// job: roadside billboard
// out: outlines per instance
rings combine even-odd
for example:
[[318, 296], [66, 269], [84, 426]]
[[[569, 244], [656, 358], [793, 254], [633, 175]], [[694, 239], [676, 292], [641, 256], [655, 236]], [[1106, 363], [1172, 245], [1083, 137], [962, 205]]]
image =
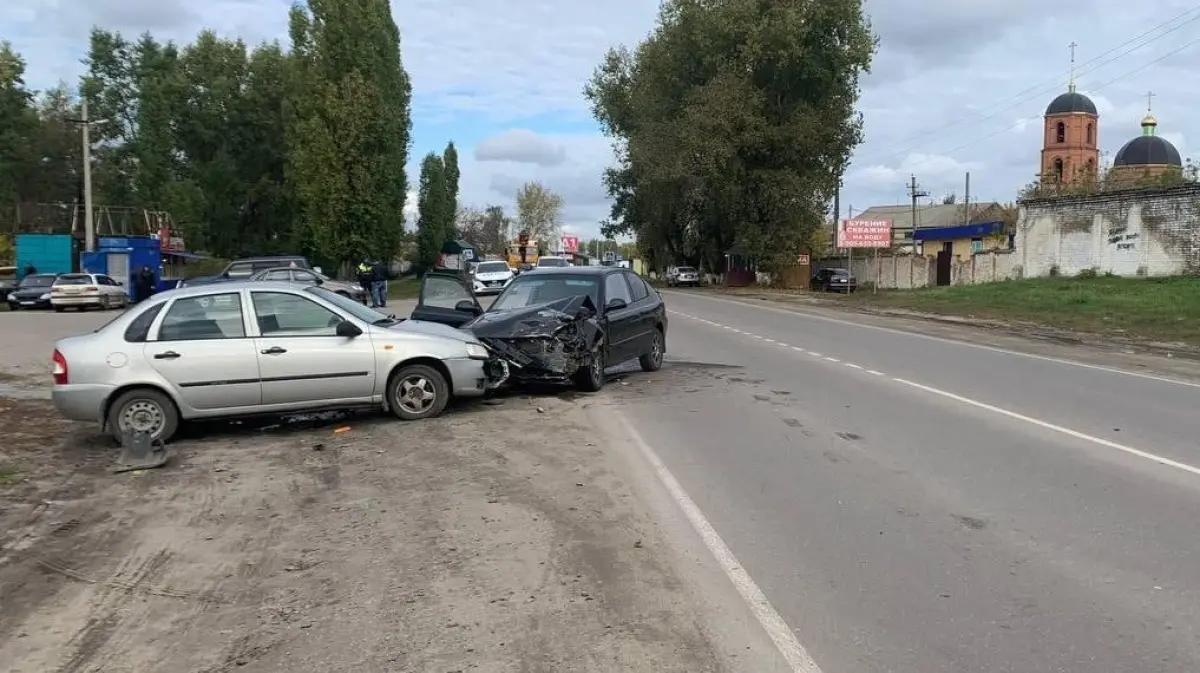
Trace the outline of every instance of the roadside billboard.
[[835, 248], [890, 248], [893, 243], [892, 224], [891, 220], [864, 220], [842, 219], [838, 225]]
[[563, 253], [573, 255], [578, 253], [579, 243], [579, 238], [575, 236], [561, 236], [561, 249]]

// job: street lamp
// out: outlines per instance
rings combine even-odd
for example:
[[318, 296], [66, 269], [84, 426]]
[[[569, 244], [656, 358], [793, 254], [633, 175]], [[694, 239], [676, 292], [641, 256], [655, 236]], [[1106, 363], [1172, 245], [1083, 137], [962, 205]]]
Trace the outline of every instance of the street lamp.
[[95, 227], [93, 207], [92, 179], [91, 174], [91, 151], [90, 128], [92, 124], [105, 123], [105, 119], [89, 120], [88, 99], [86, 92], [82, 92], [81, 118], [69, 120], [81, 126], [84, 192], [85, 250], [89, 252], [95, 252]]

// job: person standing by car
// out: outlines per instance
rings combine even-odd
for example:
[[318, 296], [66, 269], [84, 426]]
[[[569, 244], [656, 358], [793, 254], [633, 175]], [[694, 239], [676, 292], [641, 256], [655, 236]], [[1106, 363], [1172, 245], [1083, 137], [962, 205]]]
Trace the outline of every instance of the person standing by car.
[[371, 268], [372, 279], [371, 288], [371, 295], [376, 307], [386, 307], [386, 292], [387, 270], [386, 265], [381, 261], [377, 260], [372, 263]]
[[368, 261], [364, 260], [358, 266], [356, 270], [358, 280], [363, 290], [370, 298], [372, 308], [377, 307], [374, 296], [372, 292], [372, 281], [373, 277], [372, 268]]
[[139, 271], [134, 280], [134, 302], [141, 302], [151, 297], [154, 293], [156, 279], [153, 273], [148, 266], [143, 266]]
[[27, 263], [23, 270], [22, 278], [38, 274], [36, 267], [31, 263]]

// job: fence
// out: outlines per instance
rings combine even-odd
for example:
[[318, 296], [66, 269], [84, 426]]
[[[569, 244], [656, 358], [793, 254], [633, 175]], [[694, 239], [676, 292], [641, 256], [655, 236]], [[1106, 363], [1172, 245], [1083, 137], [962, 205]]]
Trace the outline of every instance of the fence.
[[[877, 257], [864, 255], [863, 257], [855, 256], [852, 260], [845, 257], [824, 258], [815, 264], [814, 268], [850, 268], [862, 287], [876, 285], [881, 289], [909, 289], [935, 286], [937, 276], [935, 258], [910, 255], [881, 255]], [[966, 259], [956, 259], [951, 262], [950, 284], [963, 285], [996, 282], [1021, 277], [1019, 258], [1010, 251], [995, 251], [975, 254]]]

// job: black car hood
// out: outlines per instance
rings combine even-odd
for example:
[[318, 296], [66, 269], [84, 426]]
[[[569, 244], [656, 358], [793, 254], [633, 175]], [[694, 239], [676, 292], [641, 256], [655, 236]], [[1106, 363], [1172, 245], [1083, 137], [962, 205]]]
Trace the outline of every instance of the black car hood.
[[554, 336], [564, 324], [580, 319], [587, 319], [596, 316], [596, 307], [589, 295], [584, 294], [551, 301], [541, 304], [505, 311], [486, 312], [462, 326], [481, 338], [530, 338]]

